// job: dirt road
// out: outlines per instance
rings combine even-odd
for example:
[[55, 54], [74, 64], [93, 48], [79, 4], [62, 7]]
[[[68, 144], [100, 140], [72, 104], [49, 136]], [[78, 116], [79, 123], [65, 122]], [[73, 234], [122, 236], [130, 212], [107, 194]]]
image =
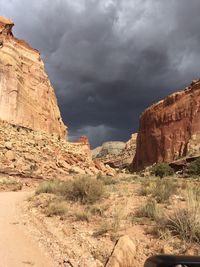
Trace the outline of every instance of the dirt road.
[[30, 193], [24, 192], [4, 192], [0, 194], [0, 267], [24, 267], [28, 266], [39, 267], [54, 267], [53, 262], [45, 255], [41, 251], [37, 243], [29, 236], [25, 233], [24, 228], [25, 227], [20, 220], [20, 211], [19, 206], [22, 201], [28, 197]]

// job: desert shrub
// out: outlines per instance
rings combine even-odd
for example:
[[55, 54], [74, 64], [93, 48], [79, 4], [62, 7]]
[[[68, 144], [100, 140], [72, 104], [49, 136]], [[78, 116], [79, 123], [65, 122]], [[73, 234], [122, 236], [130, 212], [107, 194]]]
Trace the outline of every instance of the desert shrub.
[[193, 176], [198, 175], [200, 175], [200, 158], [196, 159], [195, 161], [191, 162], [188, 168], [187, 173], [190, 175], [195, 175]]
[[87, 207], [88, 210], [92, 215], [103, 216], [106, 209], [106, 207], [97, 205], [92, 205], [91, 207], [91, 205]]
[[36, 194], [47, 193], [56, 193], [56, 192], [58, 189], [59, 183], [56, 181], [50, 180], [52, 181], [45, 181], [40, 184], [36, 190], [35, 194], [36, 192]]
[[77, 212], [74, 214], [77, 221], [84, 221], [89, 222], [90, 220], [90, 214], [89, 213], [85, 211], [80, 211], [82, 212]]
[[151, 171], [155, 176], [159, 176], [161, 178], [168, 176], [170, 176], [174, 174], [174, 170], [166, 163], [161, 163], [159, 164], [155, 164], [157, 165], [153, 166]]
[[152, 193], [152, 197], [154, 197], [158, 203], [163, 203], [169, 200], [169, 198], [175, 194], [176, 194], [177, 190], [177, 182], [172, 179], [158, 179], [155, 184], [155, 188], [154, 186]]
[[155, 198], [157, 202], [162, 203], [168, 200], [169, 200], [169, 198], [177, 192], [177, 184], [175, 180], [167, 178], [163, 179], [149, 180], [146, 180], [141, 184], [140, 195], [146, 196], [150, 195]]
[[139, 208], [136, 213], [136, 216], [139, 217], [144, 217], [152, 219], [156, 221], [160, 216], [160, 208], [159, 210], [158, 205], [155, 200], [149, 200], [144, 206], [140, 207]]
[[66, 182], [62, 184], [60, 191], [61, 194], [67, 199], [75, 201], [79, 201], [83, 204], [88, 204], [86, 203], [92, 204], [99, 200], [103, 197], [104, 191], [104, 186], [102, 182], [96, 179], [87, 176], [83, 176], [85, 177], [78, 178], [75, 180]]
[[5, 188], [3, 189], [8, 189], [13, 191], [17, 191], [21, 190], [23, 186], [21, 182], [19, 181], [7, 179], [0, 179], [0, 187]]
[[111, 229], [111, 225], [107, 222], [103, 222], [97, 230], [93, 233], [93, 237], [98, 237], [104, 235], [110, 231]]
[[180, 210], [173, 214], [168, 220], [166, 224], [166, 226], [174, 235], [178, 235], [182, 240], [193, 242], [200, 242], [200, 219], [199, 212], [197, 215], [197, 210], [184, 209], [180, 209]]
[[64, 215], [68, 212], [67, 211], [66, 203], [62, 202], [51, 202], [46, 209], [46, 212], [47, 216], [59, 216]]
[[140, 195], [144, 196], [148, 196], [148, 195], [152, 194], [152, 193], [155, 189], [156, 183], [154, 182], [156, 181], [151, 179], [147, 179], [145, 180], [141, 183], [140, 194]]
[[117, 179], [112, 177], [99, 174], [98, 176], [97, 174], [97, 180], [99, 180], [103, 182], [103, 184], [108, 185], [117, 184], [118, 182], [118, 180]]
[[188, 193], [186, 203], [186, 207], [177, 209], [174, 213], [169, 216], [167, 216], [164, 220], [163, 225], [162, 223], [161, 228], [171, 232], [174, 235], [187, 242], [197, 242], [199, 245], [200, 239], [200, 201], [199, 203], [200, 197], [198, 191], [192, 189], [188, 191]]

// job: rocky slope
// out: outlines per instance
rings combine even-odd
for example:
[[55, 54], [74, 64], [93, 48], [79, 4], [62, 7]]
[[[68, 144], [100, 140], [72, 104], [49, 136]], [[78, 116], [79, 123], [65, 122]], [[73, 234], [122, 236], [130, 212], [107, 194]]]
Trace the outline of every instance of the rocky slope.
[[190, 86], [185, 88], [185, 90], [177, 92], [167, 97], [163, 100], [146, 109], [142, 114], [140, 118], [140, 124], [136, 153], [132, 166], [133, 169], [138, 170], [155, 163], [160, 162], [172, 162], [183, 157], [192, 157], [200, 155], [200, 80], [194, 80]]
[[52, 87], [47, 75], [45, 71], [43, 62], [38, 51], [32, 48], [25, 42], [15, 38], [12, 33], [12, 28], [14, 24], [11, 20], [1, 17], [0, 18], [0, 119], [35, 130], [50, 133], [55, 133], [64, 139], [66, 136], [66, 128], [62, 121], [53, 88]]
[[136, 148], [136, 144], [137, 134], [135, 133], [136, 134], [132, 134], [131, 138], [125, 143], [126, 142], [116, 142], [118, 141], [112, 142], [106, 142], [100, 147], [98, 147], [92, 151], [93, 158], [98, 159], [103, 163], [108, 165], [114, 168], [118, 168], [122, 169], [128, 167], [131, 163], [133, 160], [135, 154]]
[[74, 143], [70, 143], [63, 139], [58, 137], [56, 134], [52, 135], [46, 133], [34, 131], [20, 126], [10, 124], [6, 122], [0, 121], [0, 173], [17, 176], [39, 178], [65, 178], [67, 174], [87, 174], [92, 175], [100, 172], [112, 175], [113, 171], [110, 167], [105, 167], [102, 163], [94, 162], [92, 161], [91, 152], [88, 143], [84, 143], [80, 140]]

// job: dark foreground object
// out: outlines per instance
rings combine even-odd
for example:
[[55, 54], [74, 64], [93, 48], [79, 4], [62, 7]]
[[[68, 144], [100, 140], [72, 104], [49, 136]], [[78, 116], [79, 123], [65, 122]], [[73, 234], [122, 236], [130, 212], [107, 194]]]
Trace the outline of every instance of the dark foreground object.
[[198, 267], [196, 266], [200, 267], [200, 257], [196, 256], [181, 256], [163, 255], [159, 255], [157, 256], [153, 256], [147, 259], [145, 263], [144, 267]]

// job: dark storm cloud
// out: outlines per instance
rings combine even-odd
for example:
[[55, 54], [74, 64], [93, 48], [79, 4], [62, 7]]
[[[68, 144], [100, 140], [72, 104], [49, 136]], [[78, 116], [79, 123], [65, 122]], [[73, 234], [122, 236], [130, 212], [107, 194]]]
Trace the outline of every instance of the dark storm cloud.
[[0, 0], [0, 14], [10, 17], [16, 22], [15, 35], [28, 41], [35, 47], [40, 50], [45, 61], [50, 78], [55, 88], [64, 121], [69, 127], [71, 139], [86, 133], [94, 146], [105, 140], [126, 140], [132, 132], [137, 130], [139, 114], [150, 104], [162, 98], [173, 91], [181, 88], [189, 83], [193, 79], [199, 77], [200, 63], [200, 33], [199, 29], [200, 23], [200, 0], [194, 0], [110, 0], [56, 0], [52, 1], [46, 0]]

